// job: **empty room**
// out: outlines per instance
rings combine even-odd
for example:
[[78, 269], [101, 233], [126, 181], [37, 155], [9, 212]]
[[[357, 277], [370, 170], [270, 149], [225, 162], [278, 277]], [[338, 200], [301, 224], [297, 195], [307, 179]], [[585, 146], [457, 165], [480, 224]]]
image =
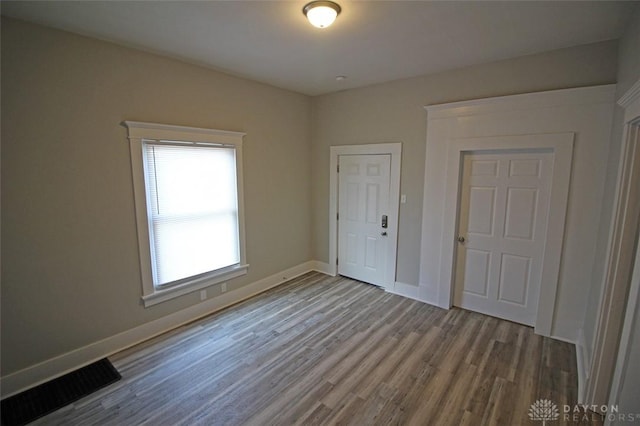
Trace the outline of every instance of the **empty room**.
[[1, 2], [1, 253], [0, 384], [2, 425], [554, 425], [640, 425], [640, 1], [2, 1]]

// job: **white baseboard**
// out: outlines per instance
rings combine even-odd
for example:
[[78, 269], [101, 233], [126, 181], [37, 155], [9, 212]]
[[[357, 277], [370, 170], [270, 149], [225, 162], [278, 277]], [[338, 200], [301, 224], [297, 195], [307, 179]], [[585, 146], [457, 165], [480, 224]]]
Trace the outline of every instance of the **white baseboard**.
[[581, 404], [586, 403], [586, 386], [589, 376], [589, 368], [590, 362], [583, 329], [578, 330], [577, 342], [575, 343], [576, 351], [577, 372], [578, 380], [578, 403]]
[[385, 289], [387, 292], [405, 297], [423, 302], [423, 301], [419, 299], [418, 294], [418, 286], [413, 285], [400, 282], [396, 281], [394, 284], [393, 288]]
[[448, 310], [451, 306], [440, 306], [438, 296], [438, 288], [435, 286], [429, 286], [423, 283], [418, 286], [418, 296], [417, 300], [423, 301], [425, 303]]
[[5, 398], [46, 382], [74, 370], [108, 356], [197, 319], [203, 317], [277, 286], [291, 279], [311, 271], [324, 272], [325, 267], [323, 262], [309, 261], [277, 273], [235, 290], [230, 291], [190, 307], [99, 341], [47, 360], [0, 378], [1, 397]]
[[[392, 289], [385, 289], [387, 292], [405, 297], [424, 303], [434, 306], [443, 308], [439, 306], [435, 298], [428, 298], [426, 293], [424, 287], [414, 285], [400, 282], [396, 281]], [[449, 309], [449, 307], [446, 307], [442, 309]]]
[[323, 273], [327, 275], [334, 276], [335, 276], [335, 274], [331, 269], [329, 264], [324, 262], [318, 261], [312, 261], [311, 263], [313, 264], [311, 269], [315, 271]]

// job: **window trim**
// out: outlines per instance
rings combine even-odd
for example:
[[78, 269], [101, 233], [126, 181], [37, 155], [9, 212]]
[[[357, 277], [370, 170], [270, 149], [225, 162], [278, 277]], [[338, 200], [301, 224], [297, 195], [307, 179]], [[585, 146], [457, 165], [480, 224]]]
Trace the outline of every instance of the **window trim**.
[[[131, 121], [123, 121], [127, 128], [130, 150], [139, 258], [141, 268], [142, 300], [145, 307], [151, 306], [246, 274], [249, 266], [246, 260], [242, 157], [242, 144], [245, 133], [229, 131], [152, 123]], [[236, 151], [236, 171], [240, 257], [240, 263], [216, 271], [195, 276], [191, 279], [171, 286], [155, 287], [153, 281], [149, 227], [148, 221], [147, 198], [144, 175], [144, 159], [143, 154], [144, 142], [149, 140], [184, 141], [201, 143], [233, 145]]]

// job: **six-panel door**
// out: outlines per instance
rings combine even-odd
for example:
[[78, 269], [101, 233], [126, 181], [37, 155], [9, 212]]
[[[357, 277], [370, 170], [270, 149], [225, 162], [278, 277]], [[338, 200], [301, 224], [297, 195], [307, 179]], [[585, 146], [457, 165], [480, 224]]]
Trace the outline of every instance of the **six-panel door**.
[[338, 212], [338, 274], [376, 285], [384, 286], [387, 263], [386, 257], [388, 240], [386, 228], [383, 227], [382, 218], [389, 213], [390, 169], [391, 159], [390, 155], [343, 155], [338, 158], [340, 168], [338, 182], [339, 189]]
[[461, 307], [528, 325], [535, 325], [548, 217], [552, 161], [552, 154], [547, 152], [530, 152], [516, 153], [512, 151], [503, 153], [472, 153], [464, 155], [458, 231], [454, 304]]

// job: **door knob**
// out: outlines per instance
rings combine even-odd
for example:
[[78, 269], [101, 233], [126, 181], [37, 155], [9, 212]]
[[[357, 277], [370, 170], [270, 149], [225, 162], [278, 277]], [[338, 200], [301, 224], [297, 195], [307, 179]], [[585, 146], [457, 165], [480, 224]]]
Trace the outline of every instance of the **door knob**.
[[463, 243], [465, 242], [465, 238], [463, 236], [459, 236], [457, 239], [457, 240], [459, 243]]

